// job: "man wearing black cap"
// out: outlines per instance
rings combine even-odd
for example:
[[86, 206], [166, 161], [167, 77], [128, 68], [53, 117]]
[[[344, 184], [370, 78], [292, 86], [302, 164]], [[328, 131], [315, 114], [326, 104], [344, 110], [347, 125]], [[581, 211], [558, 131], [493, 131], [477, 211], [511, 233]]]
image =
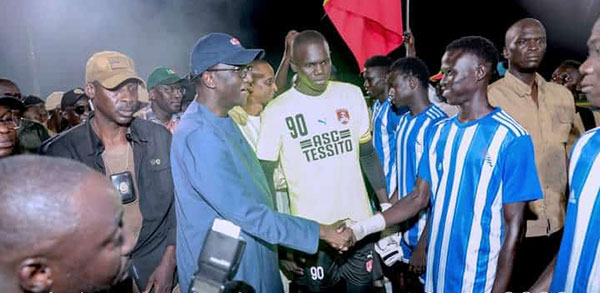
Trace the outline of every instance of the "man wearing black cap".
[[[70, 158], [84, 163], [90, 167], [106, 175], [119, 192], [124, 210], [124, 228], [133, 233], [137, 240], [131, 255], [132, 266], [130, 272], [136, 286], [140, 291], [160, 293], [170, 292], [174, 284], [175, 260], [175, 216], [173, 206], [173, 185], [169, 157], [171, 134], [162, 126], [133, 116], [138, 104], [138, 87], [144, 84], [135, 71], [132, 59], [122, 53], [111, 51], [103, 51], [93, 55], [87, 62], [85, 92], [94, 106], [95, 112], [90, 119], [52, 139], [46, 149], [48, 155]], [[120, 288], [115, 292], [127, 292]]]
[[23, 102], [24, 106], [25, 106], [25, 110], [23, 114], [23, 118], [41, 123], [41, 124], [45, 124], [48, 118], [48, 112], [45, 107], [45, 102], [38, 97], [31, 95], [25, 98]]
[[17, 138], [17, 130], [20, 125], [20, 120], [17, 115], [16, 112], [23, 109], [23, 105], [21, 101], [16, 98], [9, 96], [0, 96], [0, 159], [12, 155], [16, 153], [18, 149]]
[[87, 121], [91, 113], [91, 109], [89, 101], [89, 97], [85, 94], [84, 90], [80, 88], [75, 88], [65, 93], [62, 98], [60, 108], [61, 108], [60, 113], [62, 120], [62, 131], [69, 129]]
[[244, 49], [236, 38], [220, 33], [212, 33], [200, 38], [191, 51], [191, 76], [196, 85], [197, 99], [189, 105], [175, 132], [171, 153], [177, 202], [176, 208], [178, 223], [178, 245], [177, 250], [178, 270], [182, 292], [189, 292], [189, 281], [196, 268], [196, 263], [206, 236], [215, 218], [223, 218], [241, 227], [241, 235], [246, 242], [245, 251], [234, 279], [246, 282], [258, 292], [283, 292], [278, 268], [277, 243], [309, 253], [316, 252], [320, 237], [339, 249], [346, 249], [352, 242], [350, 230], [336, 231], [335, 225], [320, 225], [316, 222], [278, 213], [273, 210], [273, 195], [252, 149], [227, 113], [235, 106], [245, 105], [251, 76], [245, 66], [262, 55], [264, 51]]
[[147, 83], [147, 87], [150, 104], [140, 110], [136, 114], [137, 117], [157, 123], [166, 127], [172, 134], [179, 121], [180, 117], [182, 98], [185, 92], [185, 88], [180, 83], [183, 79], [174, 72], [172, 68], [159, 67], [152, 72], [148, 78]]
[[18, 148], [21, 153], [39, 153], [39, 149], [43, 142], [49, 138], [50, 136], [46, 127], [45, 123], [48, 117], [48, 112], [46, 111], [44, 101], [37, 97], [29, 95], [23, 101], [24, 110], [22, 112], [22, 118], [19, 129], [17, 131], [19, 147]]

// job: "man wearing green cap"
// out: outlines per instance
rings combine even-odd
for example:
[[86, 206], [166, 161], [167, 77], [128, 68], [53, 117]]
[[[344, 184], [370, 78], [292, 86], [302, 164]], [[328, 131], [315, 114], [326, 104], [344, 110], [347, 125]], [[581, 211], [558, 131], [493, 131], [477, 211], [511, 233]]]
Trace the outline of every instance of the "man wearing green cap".
[[164, 125], [172, 134], [181, 116], [181, 103], [184, 93], [184, 88], [180, 83], [183, 79], [174, 72], [172, 68], [159, 67], [154, 70], [149, 77], [147, 83], [147, 87], [150, 104], [138, 111], [136, 115], [140, 118]]

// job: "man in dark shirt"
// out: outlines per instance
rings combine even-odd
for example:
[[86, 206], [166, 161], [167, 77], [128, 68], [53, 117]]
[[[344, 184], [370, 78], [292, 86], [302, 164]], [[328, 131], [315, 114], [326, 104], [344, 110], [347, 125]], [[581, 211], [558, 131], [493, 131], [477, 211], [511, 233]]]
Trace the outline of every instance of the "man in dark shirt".
[[[163, 127], [154, 123], [133, 117], [138, 101], [138, 87], [144, 83], [134, 70], [133, 61], [128, 57], [118, 52], [105, 51], [94, 54], [87, 62], [85, 92], [92, 102], [95, 109], [94, 115], [84, 123], [69, 130], [48, 142], [43, 151], [48, 155], [65, 157], [80, 161], [110, 177], [112, 183], [120, 193], [123, 205], [125, 228], [137, 235], [137, 242], [132, 254], [132, 268], [130, 272], [138, 289], [147, 291], [154, 287], [153, 292], [170, 292], [174, 284], [175, 260], [175, 217], [173, 207], [173, 185], [169, 157], [171, 134]], [[122, 292], [127, 289], [117, 289]]]

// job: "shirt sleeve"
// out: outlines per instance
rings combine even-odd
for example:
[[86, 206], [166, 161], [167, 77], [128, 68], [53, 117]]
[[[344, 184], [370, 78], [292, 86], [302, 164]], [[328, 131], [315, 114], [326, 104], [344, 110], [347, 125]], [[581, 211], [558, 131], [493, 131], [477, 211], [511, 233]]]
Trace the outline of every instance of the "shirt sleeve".
[[502, 184], [503, 204], [535, 200], [543, 198], [543, 194], [540, 185], [535, 163], [534, 150], [532, 141], [530, 135], [522, 135], [509, 143], [503, 153]]
[[356, 88], [356, 95], [359, 100], [358, 111], [359, 115], [359, 130], [360, 136], [359, 143], [364, 143], [369, 142], [372, 138], [371, 131], [370, 118], [368, 108], [365, 100], [362, 94], [358, 88]]
[[235, 155], [222, 138], [215, 133], [194, 132], [186, 139], [185, 154], [183, 160], [183, 165], [189, 175], [190, 182], [200, 200], [204, 201], [221, 216], [239, 226], [243, 231], [271, 244], [280, 244], [291, 248], [309, 253], [316, 252], [319, 240], [319, 224], [313, 221], [295, 217], [274, 211], [261, 200], [262, 197], [268, 198], [272, 195], [266, 193], [261, 195], [249, 194], [253, 190], [249, 190], [241, 184], [235, 183], [244, 181], [234, 163]]
[[421, 158], [418, 163], [417, 170], [417, 176], [423, 180], [428, 181], [426, 182], [432, 187], [432, 183], [430, 169], [431, 162], [430, 161], [430, 149], [432, 146], [432, 142], [433, 136], [435, 132], [436, 127], [428, 127], [425, 132], [423, 139], [423, 148]]
[[266, 161], [278, 161], [282, 142], [282, 121], [279, 116], [281, 116], [275, 108], [271, 107], [267, 107], [261, 114], [261, 120], [259, 133], [257, 141], [256, 154], [258, 159]]

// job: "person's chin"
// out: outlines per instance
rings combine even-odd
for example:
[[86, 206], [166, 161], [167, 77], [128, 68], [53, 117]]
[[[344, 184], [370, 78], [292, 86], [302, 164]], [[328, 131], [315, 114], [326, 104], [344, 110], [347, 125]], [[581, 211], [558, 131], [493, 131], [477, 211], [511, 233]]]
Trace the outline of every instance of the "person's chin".
[[12, 155], [14, 150], [14, 146], [9, 146], [11, 147], [0, 147], [0, 158], [6, 157]]

